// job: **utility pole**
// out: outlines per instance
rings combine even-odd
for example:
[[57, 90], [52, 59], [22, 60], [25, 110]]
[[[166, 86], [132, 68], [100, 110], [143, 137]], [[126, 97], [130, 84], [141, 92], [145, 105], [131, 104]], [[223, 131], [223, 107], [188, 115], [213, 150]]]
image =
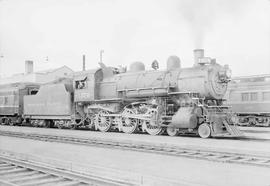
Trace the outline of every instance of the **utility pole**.
[[100, 50], [100, 63], [104, 62], [103, 61], [103, 56], [104, 50], [102, 50], [104, 49]]
[[82, 69], [84, 72], [86, 68], [85, 63], [85, 55], [83, 53], [83, 65]]
[[2, 58], [4, 58], [4, 56], [2, 55], [0, 55], [0, 80], [2, 77]]

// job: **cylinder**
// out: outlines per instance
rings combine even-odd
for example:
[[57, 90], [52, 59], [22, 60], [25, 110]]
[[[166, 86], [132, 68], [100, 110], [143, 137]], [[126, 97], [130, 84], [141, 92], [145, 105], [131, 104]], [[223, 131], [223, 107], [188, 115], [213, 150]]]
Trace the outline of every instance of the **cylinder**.
[[170, 124], [170, 126], [172, 126], [176, 128], [189, 128], [193, 129], [196, 128], [198, 122], [196, 114], [194, 112], [194, 108], [192, 107], [182, 107], [173, 115], [172, 120]]
[[28, 74], [33, 73], [33, 61], [28, 60], [26, 61], [25, 62], [25, 74]]
[[196, 49], [192, 52], [194, 52], [194, 66], [197, 66], [199, 62], [199, 59], [204, 57], [204, 49]]

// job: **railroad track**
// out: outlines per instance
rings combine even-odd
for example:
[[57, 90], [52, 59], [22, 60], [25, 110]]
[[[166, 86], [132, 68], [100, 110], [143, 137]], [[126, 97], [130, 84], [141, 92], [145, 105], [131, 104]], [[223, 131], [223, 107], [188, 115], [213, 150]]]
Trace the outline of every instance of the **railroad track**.
[[123, 142], [123, 141], [108, 140], [100, 138], [83, 138], [67, 136], [62, 136], [42, 134], [29, 133], [6, 131], [0, 131], [0, 135], [5, 136], [22, 138], [42, 141], [55, 142], [84, 145], [90, 146], [129, 150], [150, 153], [190, 158], [195, 159], [200, 159], [218, 162], [229, 163], [233, 163], [249, 165], [257, 166], [270, 167], [270, 156], [264, 156], [245, 154], [230, 152], [225, 152], [203, 149], [199, 149], [183, 147], [171, 145], [156, 145], [148, 143], [137, 142], [127, 141]]
[[39, 185], [46, 186], [86, 186], [90, 185], [101, 186], [120, 186], [133, 185], [133, 184], [121, 181], [111, 180], [95, 176], [84, 175], [69, 171], [58, 169], [40, 164], [35, 163], [16, 159], [0, 155], [0, 185], [7, 186], [35, 186]]

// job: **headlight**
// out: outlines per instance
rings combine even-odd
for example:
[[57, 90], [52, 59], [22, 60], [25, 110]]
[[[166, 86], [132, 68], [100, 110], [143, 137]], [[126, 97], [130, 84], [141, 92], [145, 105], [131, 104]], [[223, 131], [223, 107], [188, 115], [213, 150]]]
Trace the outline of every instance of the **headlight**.
[[238, 117], [234, 115], [232, 116], [230, 117], [232, 118], [230, 118], [233, 124], [239, 123], [238, 122]]

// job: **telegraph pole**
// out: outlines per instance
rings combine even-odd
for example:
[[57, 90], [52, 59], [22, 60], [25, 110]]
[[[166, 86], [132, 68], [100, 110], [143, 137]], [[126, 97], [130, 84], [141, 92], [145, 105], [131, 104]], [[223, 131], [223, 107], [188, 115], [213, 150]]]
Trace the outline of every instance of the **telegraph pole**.
[[100, 50], [100, 63], [104, 62], [103, 61], [103, 56], [104, 50], [102, 50], [104, 49]]
[[83, 65], [82, 69], [84, 72], [86, 68], [85, 61], [85, 55], [83, 53]]
[[4, 56], [2, 55], [0, 55], [0, 80], [2, 77], [2, 58], [4, 58]]

